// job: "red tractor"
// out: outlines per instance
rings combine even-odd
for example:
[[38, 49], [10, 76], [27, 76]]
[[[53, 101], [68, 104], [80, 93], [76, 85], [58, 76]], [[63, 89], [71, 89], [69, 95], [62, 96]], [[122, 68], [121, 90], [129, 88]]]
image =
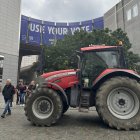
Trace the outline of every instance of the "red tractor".
[[120, 130], [128, 130], [139, 129], [140, 127], [140, 76], [134, 71], [126, 69], [127, 67], [125, 61], [123, 50], [122, 46], [91, 46], [89, 47], [81, 48], [81, 51], [77, 52], [78, 60], [79, 60], [78, 65], [79, 68], [76, 70], [71, 69], [69, 70], [63, 70], [46, 73], [40, 76], [37, 80], [37, 87], [35, 91], [29, 95], [26, 101], [25, 109], [25, 113], [29, 121], [33, 124], [39, 126], [49, 126], [56, 123], [59, 120], [63, 113], [67, 111], [69, 107], [79, 108], [79, 111], [84, 112], [88, 112], [89, 108], [95, 106], [98, 113], [101, 119], [107, 124], [111, 127]]

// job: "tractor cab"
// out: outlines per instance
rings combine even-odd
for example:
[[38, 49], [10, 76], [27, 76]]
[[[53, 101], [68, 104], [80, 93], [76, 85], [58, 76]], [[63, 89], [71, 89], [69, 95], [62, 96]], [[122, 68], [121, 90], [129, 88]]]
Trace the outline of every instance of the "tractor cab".
[[78, 56], [79, 60], [79, 70], [80, 68], [79, 75], [79, 80], [83, 88], [90, 88], [93, 86], [93, 82], [104, 70], [109, 69], [125, 69], [126, 67], [126, 65], [123, 53], [123, 48], [120, 46], [89, 46], [91, 47], [81, 48], [81, 51]]
[[[125, 69], [126, 68], [126, 64], [125, 60], [122, 46], [100, 46], [94, 45], [96, 46], [92, 46], [83, 48], [82, 47], [80, 52], [78, 52], [79, 64], [78, 62], [79, 69], [78, 67], [79, 71], [77, 72], [79, 83], [78, 88], [76, 87], [73, 88], [72, 93], [71, 93], [75, 100], [72, 100], [71, 105], [72, 106], [74, 107], [79, 106], [79, 111], [83, 112], [88, 111], [89, 107], [95, 104], [95, 101], [91, 99], [95, 98], [94, 99], [96, 98], [91, 96], [95, 96], [95, 94], [92, 94], [94, 86], [94, 82], [97, 80], [100, 75], [106, 75], [105, 71], [121, 69]], [[74, 97], [75, 91], [77, 89], [77, 93], [79, 93], [79, 97], [78, 96], [76, 99], [75, 95]], [[79, 98], [79, 102], [78, 101], [77, 103], [78, 98]]]

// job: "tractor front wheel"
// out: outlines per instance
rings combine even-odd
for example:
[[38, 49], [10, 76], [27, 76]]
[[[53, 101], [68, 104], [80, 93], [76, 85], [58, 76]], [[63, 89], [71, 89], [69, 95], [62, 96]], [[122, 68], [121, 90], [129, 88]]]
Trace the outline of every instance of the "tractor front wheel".
[[63, 104], [63, 114], [66, 113], [69, 108], [69, 105], [65, 104]]
[[111, 127], [115, 128], [119, 130], [121, 129], [124, 130], [132, 130], [140, 128], [140, 84], [136, 81], [127, 77], [117, 77], [113, 78], [110, 78], [112, 79], [106, 81], [99, 89], [96, 95], [96, 108], [99, 115], [105, 123], [106, 123]]
[[26, 115], [28, 120], [30, 120], [32, 124], [39, 126], [49, 126], [57, 122], [61, 116], [62, 114], [63, 108], [63, 104], [60, 96], [54, 90], [46, 88], [42, 88], [38, 90], [36, 90], [36, 93], [32, 94], [27, 98], [25, 106], [25, 115]]

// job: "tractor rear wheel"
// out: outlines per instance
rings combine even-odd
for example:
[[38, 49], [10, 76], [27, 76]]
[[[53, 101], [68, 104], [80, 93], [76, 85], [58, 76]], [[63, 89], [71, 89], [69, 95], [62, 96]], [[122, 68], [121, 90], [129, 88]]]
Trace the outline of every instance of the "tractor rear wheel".
[[49, 126], [57, 122], [61, 116], [62, 114], [63, 108], [63, 104], [61, 98], [54, 90], [46, 88], [43, 88], [36, 90], [36, 93], [32, 94], [27, 98], [24, 110], [25, 110], [25, 115], [26, 115], [28, 120], [30, 120], [32, 124], [39, 126]]
[[135, 130], [140, 128], [140, 84], [135, 80], [131, 79], [127, 77], [115, 77], [108, 80], [99, 88], [99, 89], [96, 95], [96, 108], [99, 115], [105, 123], [109, 125], [110, 127], [115, 128], [119, 130]]

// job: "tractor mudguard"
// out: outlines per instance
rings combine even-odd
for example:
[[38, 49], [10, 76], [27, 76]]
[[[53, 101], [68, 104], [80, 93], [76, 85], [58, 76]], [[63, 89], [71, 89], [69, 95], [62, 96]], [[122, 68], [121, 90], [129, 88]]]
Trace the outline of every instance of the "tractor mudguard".
[[107, 79], [117, 76], [122, 76], [131, 78], [137, 80], [139, 83], [140, 81], [140, 75], [139, 75], [135, 72], [131, 70], [119, 69], [115, 70], [117, 69], [108, 69], [104, 71], [96, 78], [96, 79], [93, 83], [93, 89], [97, 90], [101, 84], [107, 80]]
[[42, 86], [40, 87], [45, 87], [46, 89], [46, 87], [54, 89], [59, 91], [61, 91], [57, 93], [62, 95], [59, 96], [61, 96], [64, 102], [68, 105], [69, 105], [67, 96], [64, 90], [62, 89], [64, 88], [62, 88], [58, 85], [54, 83], [48, 82], [44, 82]]

